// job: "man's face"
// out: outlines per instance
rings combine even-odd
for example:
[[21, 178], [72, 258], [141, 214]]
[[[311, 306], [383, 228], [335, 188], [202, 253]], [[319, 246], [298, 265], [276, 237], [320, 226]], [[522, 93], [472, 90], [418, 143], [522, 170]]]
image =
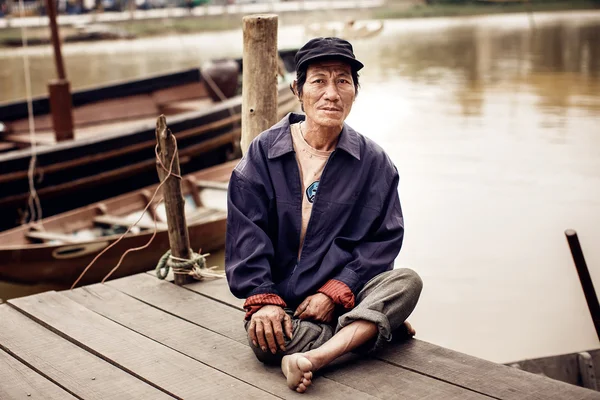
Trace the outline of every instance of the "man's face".
[[355, 88], [351, 72], [351, 67], [346, 63], [339, 61], [324, 61], [309, 65], [307, 72], [307, 78], [303, 88], [303, 92], [301, 98], [307, 118], [318, 125], [325, 127], [341, 127], [344, 121], [350, 112], [355, 98]]

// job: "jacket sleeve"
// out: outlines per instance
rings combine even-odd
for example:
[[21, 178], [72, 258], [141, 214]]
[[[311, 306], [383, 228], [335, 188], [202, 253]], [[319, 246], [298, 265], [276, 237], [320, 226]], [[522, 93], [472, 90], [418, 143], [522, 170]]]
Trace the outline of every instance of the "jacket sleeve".
[[[229, 185], [227, 208], [227, 227], [225, 255], [225, 270], [231, 292], [238, 298], [247, 298], [260, 294], [271, 294], [279, 296], [273, 285], [271, 274], [270, 261], [273, 257], [274, 251], [273, 245], [267, 233], [268, 225], [269, 199], [263, 186], [259, 183], [250, 181], [237, 166], [232, 174]], [[242, 160], [240, 164], [247, 161]]]
[[387, 185], [388, 189], [384, 194], [380, 216], [375, 219], [366, 237], [353, 247], [351, 260], [346, 265], [333, 279], [343, 282], [349, 287], [355, 298], [369, 280], [381, 273], [392, 269], [394, 261], [401, 248], [404, 235], [404, 222], [398, 194], [398, 186], [399, 178], [397, 170], [393, 166], [393, 174]]

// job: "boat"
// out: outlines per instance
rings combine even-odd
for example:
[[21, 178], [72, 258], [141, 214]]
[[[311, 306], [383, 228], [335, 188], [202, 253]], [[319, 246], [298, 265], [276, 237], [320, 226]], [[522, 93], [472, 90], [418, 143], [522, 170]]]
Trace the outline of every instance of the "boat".
[[305, 35], [309, 37], [337, 37], [348, 40], [366, 39], [378, 35], [383, 29], [384, 25], [382, 21], [368, 22], [357, 23], [355, 20], [350, 20], [343, 24], [339, 23], [325, 23], [321, 24], [317, 23], [309, 25], [305, 28]]
[[[153, 195], [158, 184], [138, 190], [54, 216], [42, 219], [40, 224], [25, 225], [0, 233], [0, 281], [24, 284], [45, 284], [72, 285], [86, 267], [100, 252], [113, 243], [141, 216], [140, 222], [117, 244], [102, 255], [83, 277], [79, 284], [88, 284], [101, 281], [117, 264], [122, 254], [129, 249], [142, 246], [148, 242], [155, 230], [155, 216], [157, 232], [151, 246], [126, 256], [123, 262], [110, 278], [116, 278], [149, 270], [155, 267], [159, 259], [169, 248], [169, 244], [164, 203], [158, 205], [152, 204], [147, 211], [143, 212]], [[238, 161], [234, 160], [183, 176], [182, 189], [185, 201], [185, 209], [191, 247], [193, 251], [209, 252], [222, 248], [225, 240], [226, 218], [226, 194], [228, 181], [232, 171]], [[35, 228], [42, 225], [43, 229]]]
[[[33, 179], [41, 202], [44, 216], [53, 215], [150, 184], [156, 180], [154, 153], [152, 149], [155, 145], [155, 120], [158, 115], [165, 114], [170, 129], [177, 136], [182, 174], [224, 162], [236, 156], [240, 133], [242, 100], [240, 88], [242, 59], [216, 60], [207, 66], [80, 90], [72, 94], [74, 129], [74, 139], [59, 141], [53, 129], [48, 96], [33, 99], [37, 169]], [[27, 205], [30, 193], [28, 171], [32, 155], [28, 121], [27, 101], [0, 104], [0, 214], [0, 230], [18, 226], [27, 216]], [[285, 77], [280, 80], [278, 101], [280, 118], [297, 107], [297, 101], [289, 88], [290, 75], [293, 71], [295, 50], [284, 50], [279, 53]]]
[[548, 377], [560, 381], [598, 391], [600, 387], [600, 382], [597, 381], [598, 366], [600, 366], [600, 349], [594, 349], [588, 351], [544, 357], [533, 359], [529, 359], [508, 363], [506, 365], [536, 374]]

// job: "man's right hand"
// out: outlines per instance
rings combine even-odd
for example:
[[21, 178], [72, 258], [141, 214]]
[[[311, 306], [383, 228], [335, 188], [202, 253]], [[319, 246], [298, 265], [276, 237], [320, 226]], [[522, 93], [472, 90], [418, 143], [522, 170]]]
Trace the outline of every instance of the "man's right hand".
[[265, 305], [252, 315], [248, 331], [251, 339], [254, 346], [260, 346], [265, 353], [268, 349], [274, 354], [276, 353], [278, 348], [285, 352], [285, 342], [284, 333], [291, 339], [293, 330], [291, 317], [284, 311], [282, 307], [273, 305]]

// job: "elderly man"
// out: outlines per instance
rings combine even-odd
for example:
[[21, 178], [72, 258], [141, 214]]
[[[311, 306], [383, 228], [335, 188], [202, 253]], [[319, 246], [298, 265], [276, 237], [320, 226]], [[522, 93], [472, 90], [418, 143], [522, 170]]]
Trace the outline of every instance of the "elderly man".
[[234, 170], [229, 185], [226, 251], [226, 272], [232, 294], [245, 299], [246, 325], [250, 344], [258, 359], [266, 363], [280, 362], [289, 387], [301, 393], [311, 384], [314, 372], [345, 353], [355, 350], [373, 351], [401, 332], [415, 334], [406, 320], [416, 305], [423, 285], [419, 276], [410, 269], [392, 269], [403, 240], [403, 218], [397, 190], [399, 178], [396, 168], [382, 148], [343, 123], [350, 112], [358, 90], [358, 72], [364, 65], [355, 58], [350, 42], [337, 38], [315, 38], [301, 48], [295, 57], [297, 74], [291, 88], [299, 100], [305, 115], [291, 113], [252, 142], [247, 153]]

